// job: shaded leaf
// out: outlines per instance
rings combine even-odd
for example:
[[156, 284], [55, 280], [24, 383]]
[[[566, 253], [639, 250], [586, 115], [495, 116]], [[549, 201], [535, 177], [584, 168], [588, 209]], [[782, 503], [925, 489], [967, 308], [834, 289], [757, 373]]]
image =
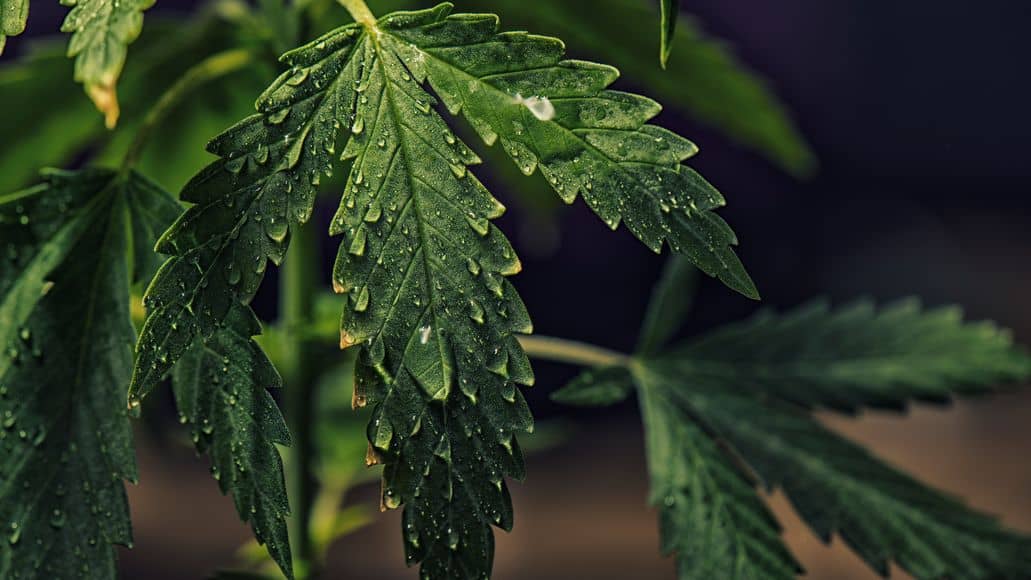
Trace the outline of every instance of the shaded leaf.
[[691, 308], [698, 281], [698, 271], [687, 259], [678, 255], [671, 255], [667, 260], [660, 279], [653, 289], [639, 336], [636, 351], [640, 353], [650, 353], [664, 346], [680, 328]]
[[691, 377], [682, 378], [692, 385], [678, 393], [752, 465], [769, 487], [781, 486], [801, 516], [826, 543], [836, 533], [879, 574], [887, 576], [891, 561], [917, 578], [993, 579], [1000, 578], [1027, 578], [1031, 573], [1031, 538], [1004, 530], [994, 519], [968, 509], [960, 501], [926, 486], [877, 460], [861, 448], [829, 432], [807, 415], [779, 404], [763, 404], [753, 398], [733, 394], [720, 384], [699, 385]]
[[776, 521], [756, 492], [753, 482], [696, 422], [682, 403], [668, 393], [674, 386], [666, 382], [677, 378], [651, 374], [647, 370], [637, 373], [640, 388], [640, 402], [645, 432], [651, 488], [650, 502], [660, 510], [660, 528], [663, 554], [676, 554], [678, 575], [681, 580], [705, 580], [713, 578], [766, 580], [795, 578], [802, 570], [784, 544]]
[[952, 396], [982, 393], [1000, 384], [1025, 378], [1031, 374], [1031, 357], [1013, 345], [1010, 333], [991, 322], [963, 322], [961, 311], [955, 307], [924, 310], [916, 300], [906, 300], [878, 309], [866, 300], [832, 311], [825, 302], [816, 302], [779, 316], [764, 310], [749, 321], [724, 327], [674, 349], [693, 378], [724, 383], [739, 391], [762, 391], [808, 407], [822, 406], [851, 412], [865, 406], [901, 408], [910, 400], [945, 401]]
[[623, 367], [616, 366], [587, 369], [567, 385], [551, 394], [551, 400], [564, 404], [579, 406], [605, 406], [614, 404], [622, 401], [629, 395], [632, 388], [629, 371]]
[[5, 350], [0, 360], [0, 512], [4, 539], [0, 544], [0, 577], [7, 578], [116, 578], [115, 544], [131, 545], [129, 514], [122, 480], [136, 481], [136, 470], [124, 394], [131, 370], [134, 333], [129, 311], [129, 286], [149, 276], [146, 260], [128, 261], [127, 248], [149, 250], [155, 241], [148, 235], [169, 222], [168, 208], [177, 206], [172, 199], [137, 175], [89, 169], [78, 173], [47, 171], [42, 185], [0, 198], [0, 238], [6, 242], [5, 259], [0, 262], [0, 342]]

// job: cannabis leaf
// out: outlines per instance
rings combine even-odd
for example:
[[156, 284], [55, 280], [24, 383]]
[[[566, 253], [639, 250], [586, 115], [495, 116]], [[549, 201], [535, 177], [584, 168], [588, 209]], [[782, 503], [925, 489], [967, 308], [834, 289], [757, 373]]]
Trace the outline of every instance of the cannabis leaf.
[[676, 554], [678, 575], [681, 580], [717, 578], [769, 580], [794, 578], [802, 569], [782, 542], [779, 525], [759, 497], [749, 476], [714, 439], [699, 426], [684, 406], [657, 385], [650, 384], [653, 376], [640, 371], [637, 376], [641, 382], [640, 402], [646, 433], [647, 457], [651, 483], [651, 503], [659, 509], [663, 554]]
[[908, 400], [943, 401], [955, 394], [970, 395], [1028, 376], [1030, 358], [1013, 346], [1011, 334], [990, 322], [964, 323], [960, 309], [952, 306], [925, 311], [915, 299], [901, 301], [878, 310], [870, 301], [861, 301], [833, 311], [821, 300], [780, 316], [766, 311], [743, 323], [732, 325], [675, 348], [673, 354], [690, 362], [692, 378], [722, 383], [735, 388], [761, 391], [807, 407], [822, 406], [851, 412], [863, 406], [901, 408]]
[[24, 31], [27, 20], [29, 4], [28, 0], [0, 0], [0, 54], [2, 54], [5, 46], [7, 37], [19, 35]]
[[666, 68], [672, 49], [673, 39], [679, 16], [679, 8], [680, 0], [661, 0], [661, 7], [660, 46], [660, 62], [663, 68]]
[[865, 450], [833, 434], [807, 415], [780, 404], [763, 404], [753, 397], [734, 394], [721, 385], [706, 384], [694, 377], [681, 375], [680, 380], [697, 384], [678, 393], [756, 469], [768, 487], [781, 486], [805, 521], [827, 543], [835, 532], [876, 571], [886, 576], [892, 561], [916, 577], [969, 579], [1026, 578], [1031, 572], [1031, 538], [1004, 530], [991, 518], [969, 510], [957, 500], [925, 486], [870, 456]]
[[267, 388], [280, 386], [281, 378], [251, 336], [260, 333], [261, 325], [248, 308], [237, 304], [231, 310], [222, 328], [210, 337], [198, 339], [192, 348], [182, 358], [173, 373], [173, 387], [182, 422], [192, 424], [194, 442], [199, 452], [209, 452], [212, 458], [212, 473], [224, 492], [231, 492], [240, 517], [251, 524], [259, 542], [267, 545], [269, 552], [288, 578], [292, 578], [291, 557], [286, 520], [289, 509], [282, 462], [276, 445], [290, 445], [289, 432], [281, 414]]
[[154, 0], [76, 0], [61, 28], [62, 32], [72, 33], [68, 48], [68, 57], [76, 57], [74, 79], [83, 84], [86, 91], [100, 112], [104, 113], [106, 126], [111, 129], [116, 125], [120, 112], [116, 89], [116, 84], [126, 60], [127, 48], [141, 33], [143, 22], [143, 12], [154, 4]]
[[[822, 301], [779, 317], [768, 312], [658, 353], [648, 349], [627, 366], [588, 371], [552, 397], [573, 404], [604, 404], [595, 376], [607, 378], [607, 392], [625, 393], [635, 383], [645, 425], [654, 501], [661, 511], [665, 550], [677, 551], [681, 578], [709, 578], [715, 570], [736, 570], [736, 577], [791, 578], [796, 565], [781, 545], [775, 529], [742, 479], [754, 470], [769, 487], [782, 486], [802, 516], [825, 542], [836, 532], [873, 568], [886, 575], [891, 560], [919, 578], [1024, 578], [1031, 570], [1031, 539], [1001, 529], [995, 521], [881, 463], [863, 449], [829, 432], [805, 412], [807, 407], [828, 407], [851, 412], [865, 406], [900, 408], [910, 399], [939, 401], [956, 394], [980, 393], [999, 383], [1031, 376], [1031, 357], [1014, 347], [1008, 333], [989, 323], [964, 323], [957, 308], [924, 311], [911, 299], [877, 311], [868, 301], [832, 311]], [[673, 291], [680, 267], [670, 263], [648, 312], [667, 311], [679, 322], [684, 300]], [[650, 344], [660, 345], [670, 335], [669, 326], [644, 325]], [[735, 526], [747, 526], [745, 535], [735, 535]]]
[[[674, 65], [663, 71], [660, 67], [640, 65], [654, 54], [654, 9], [642, 0], [564, 0], [560, 1], [492, 0], [491, 9], [505, 15], [505, 21], [512, 27], [560, 36], [571, 46], [628, 72], [629, 80], [648, 89], [670, 105], [715, 128], [742, 144], [757, 151], [782, 168], [797, 176], [810, 175], [816, 165], [814, 155], [790, 117], [789, 112], [766, 81], [738, 59], [728, 42], [707, 35], [695, 19], [680, 16], [670, 60]], [[376, 3], [385, 11], [412, 8], [423, 3], [415, 0], [380, 0]]]
[[572, 203], [578, 195], [614, 230], [622, 220], [634, 235], [657, 253], [666, 242], [674, 251], [687, 255], [702, 270], [748, 297], [758, 298], [758, 292], [731, 248], [737, 241], [729, 226], [712, 211], [725, 203], [721, 195], [698, 174], [680, 163], [698, 151], [692, 143], [666, 130], [646, 123], [662, 108], [656, 102], [633, 94], [605, 90], [619, 75], [615, 68], [582, 61], [562, 60], [564, 45], [556, 39], [520, 33], [497, 33], [497, 18], [490, 15], [462, 15], [446, 18], [447, 5], [436, 8], [439, 22], [432, 31], [402, 35], [420, 48], [407, 54], [411, 66], [425, 69], [427, 79], [452, 114], [462, 113], [488, 145], [498, 140], [511, 158], [527, 176], [539, 169], [565, 203]]
[[[644, 122], [659, 111], [657, 104], [641, 97], [604, 90], [616, 71], [599, 65], [561, 60], [561, 42], [520, 33], [496, 33], [497, 18], [489, 15], [450, 15], [450, 4], [430, 10], [390, 15], [376, 22], [342, 27], [282, 57], [291, 67], [258, 100], [258, 112], [213, 140], [208, 149], [221, 157], [187, 184], [181, 198], [194, 204], [163, 236], [158, 249], [172, 256], [159, 273], [144, 299], [149, 312], [138, 346], [131, 396], [135, 400], [147, 393], [195, 343], [219, 333], [235, 303], [249, 303], [269, 262], [283, 259], [291, 225], [307, 222], [320, 178], [332, 171], [339, 132], [348, 138], [342, 157], [353, 161], [345, 195], [330, 232], [345, 235], [334, 273], [334, 288], [349, 295], [340, 346], [361, 345], [355, 403], [374, 402], [370, 460], [385, 462], [383, 505], [404, 509], [408, 561], [421, 561], [427, 577], [481, 577], [489, 573], [493, 554], [492, 524], [509, 529], [513, 515], [504, 476], [521, 477], [524, 468], [514, 433], [531, 429], [532, 419], [516, 384], [532, 383], [532, 370], [514, 334], [531, 331], [525, 307], [505, 278], [521, 267], [508, 242], [489, 222], [504, 209], [466, 169], [479, 161], [438, 116], [422, 83], [428, 81], [454, 113], [462, 107], [480, 133], [496, 137], [528, 173], [539, 165], [569, 202], [579, 191], [613, 227], [622, 219], [656, 251], [665, 241], [746, 294], [756, 293], [729, 246], [734, 237], [711, 210], [723, 202], [718, 193], [679, 161], [695, 151], [689, 142]], [[569, 182], [578, 167], [591, 181]], [[525, 96], [546, 91], [549, 98]]]
[[[174, 200], [138, 175], [99, 170], [75, 172], [46, 171], [42, 185], [0, 198], [0, 239], [6, 240], [5, 257], [0, 266], [0, 340], [5, 350], [0, 362], [0, 516], [6, 541], [0, 543], [0, 578], [61, 577], [116, 578], [114, 544], [131, 544], [129, 516], [122, 479], [137, 479], [124, 393], [129, 380], [134, 332], [129, 315], [129, 286], [148, 279], [153, 264], [143, 257], [150, 254], [155, 232], [162, 230], [179, 211]], [[127, 260], [127, 248], [136, 259]]]

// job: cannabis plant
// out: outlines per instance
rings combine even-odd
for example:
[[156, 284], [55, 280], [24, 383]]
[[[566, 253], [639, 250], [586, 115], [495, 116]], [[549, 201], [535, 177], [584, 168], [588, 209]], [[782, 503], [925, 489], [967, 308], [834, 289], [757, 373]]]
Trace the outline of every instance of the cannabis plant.
[[[760, 295], [734, 250], [738, 237], [717, 213], [725, 198], [685, 162], [698, 152], [693, 142], [651, 123], [661, 107], [649, 98], [608, 88], [620, 73], [611, 66], [566, 58], [562, 40], [503, 28], [494, 14], [455, 12], [450, 3], [420, 9], [409, 2], [318, 1], [215, 2], [189, 23], [156, 23], [134, 44], [152, 0], [76, 0], [63, 23], [74, 67], [48, 42], [0, 71], [0, 104], [5, 112], [0, 177], [13, 193], [0, 197], [0, 497], [0, 578], [116, 578], [116, 546], [133, 544], [124, 481], [137, 482], [130, 420], [144, 413], [154, 390], [169, 388], [197, 451], [210, 456], [211, 473], [268, 555], [250, 555], [254, 569], [230, 577], [316, 578], [329, 542], [355, 527], [339, 503], [359, 460], [380, 468], [382, 509], [401, 509], [405, 560], [430, 579], [490, 577], [496, 528], [511, 530], [514, 510], [505, 480], [526, 475], [519, 437], [535, 427], [523, 390], [534, 383], [531, 357], [584, 366], [584, 374], [552, 395], [568, 405], [609, 405], [635, 394], [645, 427], [652, 502], [659, 512], [663, 553], [675, 554], [679, 578], [793, 578], [803, 570], [788, 551], [757, 487], [781, 488], [821, 539], [838, 535], [875, 570], [885, 575], [891, 562], [919, 578], [1031, 578], [1031, 541], [892, 468], [819, 424], [811, 413], [821, 408], [848, 413], [981, 393], [1031, 376], [1031, 359], [992, 323], [966, 323], [955, 308], [925, 310], [914, 300], [879, 308], [865, 302], [833, 310], [821, 302], [779, 315], [771, 312], [678, 344], [669, 344], [687, 313], [694, 276], [701, 271], [750, 299]], [[651, 251], [671, 254], [632, 355], [532, 333], [531, 318], [510, 278], [522, 269], [514, 248], [493, 222], [506, 210], [472, 171], [487, 154], [506, 184], [505, 156], [525, 176], [539, 172], [558, 199], [570, 204], [581, 198], [611, 230], [623, 226]], [[811, 171], [812, 157], [769, 91], [689, 21], [667, 0], [661, 10], [660, 61], [692, 63], [686, 72], [641, 72], [643, 82], [794, 174]], [[630, 66], [633, 52], [613, 49], [613, 34], [574, 25], [584, 13], [603, 7], [622, 30], [653, 26], [648, 5], [638, 0], [539, 2], [503, 0], [493, 7], [564, 32], [588, 50]], [[319, 256], [322, 235], [310, 223], [320, 197], [338, 205], [327, 230], [340, 246], [326, 285]], [[270, 262], [279, 269], [279, 319], [267, 325], [251, 309]], [[0, 0], [0, 47], [25, 28], [29, 0]], [[353, 380], [352, 405], [367, 421], [367, 445], [332, 404]], [[66, 74], [79, 82], [102, 116], [63, 85]], [[517, 184], [527, 206], [544, 204], [532, 185]], [[617, 34], [652, 51], [654, 34]], [[42, 170], [37, 185], [18, 189], [42, 163], [67, 167]], [[285, 419], [269, 389], [284, 387]]]

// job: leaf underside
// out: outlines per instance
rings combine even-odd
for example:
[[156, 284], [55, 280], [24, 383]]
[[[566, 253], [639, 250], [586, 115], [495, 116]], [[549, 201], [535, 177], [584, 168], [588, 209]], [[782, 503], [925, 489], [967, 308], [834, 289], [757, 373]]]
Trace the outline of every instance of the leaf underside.
[[[781, 486], [803, 518], [825, 542], [836, 533], [875, 570], [886, 575], [891, 561], [918, 578], [1024, 578], [1031, 574], [1031, 539], [1002, 529], [993, 519], [970, 510], [957, 500], [927, 487], [876, 459], [863, 449], [828, 431], [808, 414], [807, 409], [823, 407], [852, 413], [864, 407], [903, 408], [910, 399], [940, 401], [955, 395], [983, 393], [1000, 383], [1025, 379], [1031, 374], [1031, 357], [1013, 346], [1009, 333], [988, 322], [964, 323], [956, 307], [925, 311], [911, 299], [878, 310], [865, 301], [831, 311], [822, 301], [782, 315], [763, 313], [743, 323], [728, 326], [663, 352], [639, 356], [631, 368], [633, 378], [621, 379], [615, 369], [590, 370], [555, 395], [557, 399], [576, 403], [597, 402], [598, 376], [608, 379], [607, 392], [619, 392], [622, 380], [636, 383], [646, 432], [653, 503], [660, 508], [664, 551], [677, 553], [681, 578], [792, 578], [797, 570], [764, 510], [757, 509], [749, 475], [755, 472], [768, 487]], [[657, 292], [655, 309], [668, 302], [669, 292]]]
[[580, 195], [614, 228], [621, 220], [656, 252], [665, 242], [745, 294], [756, 292], [732, 250], [733, 233], [711, 210], [724, 203], [716, 191], [681, 162], [696, 150], [689, 142], [645, 122], [658, 112], [658, 105], [642, 97], [604, 90], [616, 75], [613, 68], [562, 59], [561, 42], [522, 33], [498, 33], [496, 16], [450, 15], [450, 4], [430, 10], [384, 16], [372, 31], [348, 25], [282, 57], [291, 67], [258, 99], [258, 112], [213, 140], [208, 149], [220, 157], [185, 186], [181, 199], [194, 204], [162, 238], [158, 249], [170, 256], [144, 298], [149, 314], [138, 345], [131, 397], [143, 397], [195, 343], [221, 331], [234, 304], [250, 302], [269, 262], [281, 262], [292, 227], [308, 221], [318, 184], [340, 158], [352, 161], [345, 193], [330, 233], [344, 235], [334, 274], [334, 289], [348, 294], [340, 346], [360, 345], [355, 405], [373, 403], [369, 460], [385, 462], [383, 505], [390, 508], [405, 506], [405, 544], [409, 563], [421, 562], [428, 578], [488, 576], [493, 556], [492, 525], [511, 528], [512, 509], [504, 477], [522, 477], [523, 463], [514, 434], [533, 428], [531, 415], [517, 386], [533, 383], [532, 371], [515, 335], [532, 330], [524, 305], [506, 278], [521, 267], [507, 239], [490, 224], [504, 209], [467, 169], [480, 159], [454, 135], [436, 111], [428, 84], [453, 114], [461, 111], [488, 143], [498, 141], [527, 174], [539, 167], [566, 202]]
[[199, 452], [211, 454], [211, 471], [224, 493], [232, 493], [236, 508], [242, 520], [251, 523], [258, 542], [265, 544], [271, 556], [288, 577], [292, 577], [291, 556], [286, 519], [290, 512], [282, 462], [276, 445], [290, 446], [289, 431], [275, 402], [267, 389], [281, 385], [281, 379], [271, 363], [251, 337], [261, 332], [260, 324], [247, 307], [238, 305], [233, 308], [221, 329], [211, 336], [198, 340], [174, 369], [172, 382], [181, 421], [191, 425], [192, 437]]
[[105, 124], [112, 129], [117, 122], [120, 112], [116, 91], [116, 84], [126, 60], [127, 48], [141, 33], [143, 22], [143, 12], [154, 4], [154, 0], [76, 0], [62, 25], [61, 31], [71, 34], [67, 54], [75, 59], [74, 79], [83, 84], [86, 91], [97, 107], [105, 116]]
[[[116, 578], [115, 544], [130, 545], [131, 533], [123, 479], [137, 479], [125, 399], [132, 363], [132, 347], [135, 337], [129, 314], [129, 286], [150, 276], [152, 264], [141, 257], [150, 254], [156, 235], [179, 213], [176, 201], [137, 175], [122, 176], [110, 171], [88, 170], [74, 173], [48, 172], [41, 186], [0, 198], [0, 238], [6, 240], [5, 258], [0, 264], [0, 337], [4, 350], [0, 363], [0, 519], [4, 531], [0, 548], [0, 578]], [[140, 259], [126, 260], [127, 247]]]
[[2, 54], [5, 46], [7, 37], [19, 35], [24, 31], [27, 20], [29, 5], [29, 0], [0, 0], [0, 54]]

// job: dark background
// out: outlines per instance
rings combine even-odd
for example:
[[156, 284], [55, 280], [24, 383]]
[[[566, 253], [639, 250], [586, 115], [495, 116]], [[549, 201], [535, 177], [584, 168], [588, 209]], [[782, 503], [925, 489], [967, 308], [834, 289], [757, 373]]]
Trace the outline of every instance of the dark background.
[[[742, 239], [740, 254], [769, 306], [788, 307], [820, 294], [838, 302], [865, 295], [885, 299], [919, 294], [930, 304], [961, 303], [972, 318], [991, 318], [1014, 329], [1017, 339], [1031, 344], [1031, 167], [1028, 9], [1025, 2], [998, 0], [973, 3], [956, 0], [901, 2], [882, 0], [694, 0], [686, 6], [713, 35], [727, 39], [745, 62], [765, 76], [787, 105], [820, 160], [815, 177], [800, 182], [714, 132], [670, 111], [658, 121], [692, 138], [703, 150], [692, 164], [724, 193], [730, 204], [722, 213]], [[566, 445], [530, 458], [528, 482], [513, 486], [518, 522], [512, 535], [499, 534], [497, 578], [673, 578], [671, 562], [658, 557], [654, 514], [645, 508], [646, 482], [636, 410], [631, 404], [605, 411], [567, 411], [548, 403], [546, 395], [573, 374], [570, 368], [540, 362], [531, 403], [540, 419], [567, 417], [579, 426]], [[1031, 532], [1031, 470], [1027, 457], [1031, 396], [1011, 393], [986, 402], [962, 402], [947, 410], [920, 408], [906, 421], [895, 415], [871, 414], [857, 420], [831, 418], [833, 425], [940, 487], [966, 496], [975, 506], [1000, 514], [1008, 524]], [[520, 248], [528, 228], [517, 211], [499, 222], [523, 253], [524, 271], [515, 281], [541, 333], [579, 339], [622, 350], [632, 348], [650, 289], [663, 263], [624, 230], [613, 234], [581, 203], [562, 211], [559, 244], [552, 254], [536, 254]], [[138, 547], [122, 555], [126, 578], [195, 578], [210, 567], [231, 561], [232, 550], [248, 534], [207, 476], [203, 461], [157, 454], [144, 441], [140, 454], [142, 484], [131, 490]], [[403, 571], [396, 513], [341, 541], [333, 553], [331, 578], [415, 577]], [[777, 495], [773, 503], [786, 523], [788, 540], [815, 578], [873, 578], [846, 550], [821, 548]], [[702, 287], [686, 335], [742, 317], [758, 306], [709, 280]], [[66, 10], [54, 2], [34, 2], [28, 30], [56, 30]], [[160, 0], [151, 13], [189, 10], [191, 2]], [[458, 9], [485, 8], [489, 3], [459, 2]], [[633, 87], [634, 71], [624, 70], [623, 87]], [[375, 489], [362, 489], [360, 497], [373, 498]], [[495, 189], [504, 202], [513, 192]]]

